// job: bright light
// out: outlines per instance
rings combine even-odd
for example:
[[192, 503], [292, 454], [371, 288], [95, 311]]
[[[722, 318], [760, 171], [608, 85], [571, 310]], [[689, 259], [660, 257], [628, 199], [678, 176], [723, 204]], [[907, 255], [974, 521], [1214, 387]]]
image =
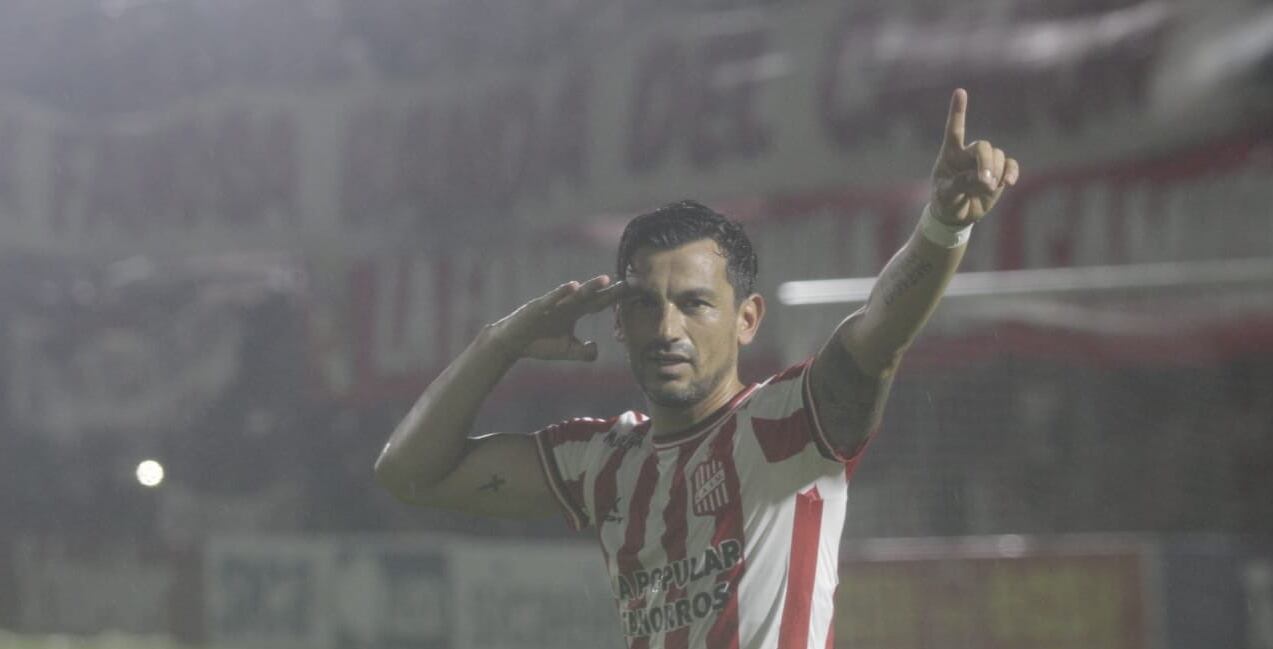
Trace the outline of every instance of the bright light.
[[164, 480], [164, 470], [161, 464], [157, 461], [148, 459], [143, 461], [137, 466], [136, 475], [138, 482], [143, 486], [152, 488], [158, 486]]

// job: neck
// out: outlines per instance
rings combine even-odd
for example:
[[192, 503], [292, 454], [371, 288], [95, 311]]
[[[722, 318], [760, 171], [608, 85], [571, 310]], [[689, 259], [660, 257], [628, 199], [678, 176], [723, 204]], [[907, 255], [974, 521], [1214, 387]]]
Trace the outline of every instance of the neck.
[[649, 402], [651, 417], [651, 433], [655, 439], [674, 435], [698, 424], [725, 405], [745, 387], [734, 371], [727, 380], [721, 382], [707, 397], [692, 405], [680, 408], [660, 406]]

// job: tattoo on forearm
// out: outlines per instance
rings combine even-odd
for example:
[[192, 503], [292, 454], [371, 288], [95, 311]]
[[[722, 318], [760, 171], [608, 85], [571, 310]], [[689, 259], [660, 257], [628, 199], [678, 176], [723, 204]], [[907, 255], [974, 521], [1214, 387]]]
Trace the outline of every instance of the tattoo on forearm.
[[934, 264], [930, 261], [916, 255], [912, 254], [899, 260], [898, 267], [879, 279], [879, 287], [884, 305], [889, 306], [906, 291], [912, 288], [917, 284], [934, 269]]
[[478, 487], [478, 491], [486, 491], [497, 492], [505, 485], [507, 481], [497, 474], [493, 474], [490, 481]]

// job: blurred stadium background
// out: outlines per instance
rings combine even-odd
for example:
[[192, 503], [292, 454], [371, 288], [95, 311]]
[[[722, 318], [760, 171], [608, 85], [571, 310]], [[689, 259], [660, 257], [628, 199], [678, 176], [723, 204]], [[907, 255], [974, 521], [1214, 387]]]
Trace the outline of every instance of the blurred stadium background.
[[[794, 281], [872, 277], [918, 218], [951, 87], [970, 89], [970, 136], [990, 139], [1023, 162], [1024, 181], [976, 232], [963, 270], [987, 274], [945, 303], [904, 365], [879, 436], [855, 480], [843, 551], [836, 646], [875, 649], [1273, 649], [1273, 5], [1263, 1], [1042, 0], [233, 0], [6, 0], [0, 4], [0, 633], [0, 647], [560, 648], [620, 646], [607, 588], [591, 538], [568, 535], [564, 523], [480, 520], [399, 506], [373, 486], [370, 467], [388, 432], [428, 381], [482, 324], [559, 282], [607, 271], [626, 216], [689, 196], [748, 221], [772, 310], [760, 341], [745, 353], [747, 379], [808, 356], [855, 300], [852, 282], [815, 291]], [[641, 405], [603, 316], [581, 332], [604, 341], [596, 366], [520, 366], [491, 401], [479, 429], [514, 430]]]

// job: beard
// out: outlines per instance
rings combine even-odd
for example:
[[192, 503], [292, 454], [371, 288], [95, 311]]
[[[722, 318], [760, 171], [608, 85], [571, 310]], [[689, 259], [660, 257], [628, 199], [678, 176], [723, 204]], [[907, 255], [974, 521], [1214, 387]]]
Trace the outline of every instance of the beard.
[[653, 403], [661, 407], [670, 408], [688, 408], [700, 402], [710, 394], [713, 387], [709, 379], [702, 379], [686, 385], [680, 386], [664, 385], [653, 387], [643, 385], [643, 391], [648, 399]]
[[646, 374], [646, 367], [635, 367], [639, 385], [649, 401], [656, 405], [666, 408], [687, 408], [697, 404], [710, 395], [728, 375], [729, 365], [723, 365], [715, 374], [689, 381], [685, 384], [671, 384], [653, 381], [648, 382], [642, 379]]

